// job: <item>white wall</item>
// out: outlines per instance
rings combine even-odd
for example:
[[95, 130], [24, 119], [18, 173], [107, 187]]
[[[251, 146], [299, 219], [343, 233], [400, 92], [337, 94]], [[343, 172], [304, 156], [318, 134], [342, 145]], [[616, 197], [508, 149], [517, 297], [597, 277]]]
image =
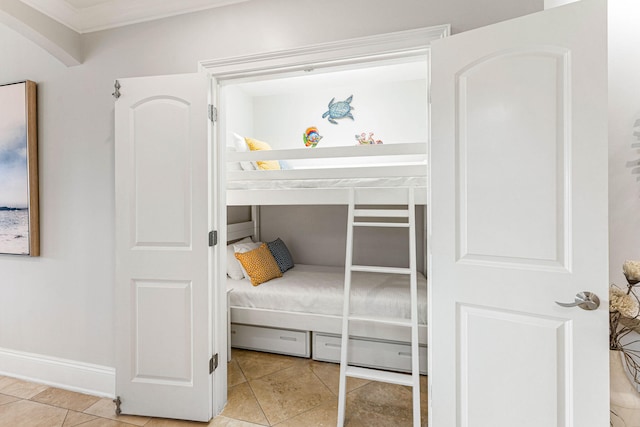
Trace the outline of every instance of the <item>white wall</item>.
[[240, 87], [236, 85], [231, 85], [222, 90], [221, 97], [220, 119], [221, 133], [226, 139], [225, 143], [227, 147], [234, 147], [234, 142], [233, 133], [243, 136], [247, 136], [252, 135], [254, 126], [253, 121], [253, 99]]
[[640, 260], [640, 126], [635, 126], [636, 121], [640, 119], [640, 57], [637, 53], [640, 45], [640, 32], [636, 18], [640, 15], [640, 4], [633, 0], [610, 0], [609, 5], [609, 178], [610, 252], [610, 282], [621, 284], [626, 283], [622, 271], [622, 264], [626, 259]]
[[[83, 67], [68, 69], [48, 54], [11, 30], [0, 25], [0, 83], [29, 79], [38, 82], [39, 124], [39, 145], [41, 258], [28, 258], [0, 255], [0, 348], [43, 354], [107, 365], [113, 365], [112, 345], [113, 243], [113, 143], [109, 109], [98, 113], [93, 102], [95, 95], [92, 85], [82, 81]], [[99, 127], [100, 115], [106, 116], [105, 125]]]
[[39, 83], [39, 123], [42, 257], [34, 259], [0, 256], [0, 348], [34, 353], [106, 366], [114, 366], [113, 312], [114, 250], [114, 182], [113, 137], [113, 81], [117, 78], [150, 75], [196, 72], [198, 60], [240, 55], [340, 39], [446, 23], [451, 23], [454, 32], [461, 31], [541, 10], [543, 0], [485, 0], [481, 1], [443, 0], [325, 0], [321, 6], [310, 0], [260, 0], [154, 22], [83, 35], [85, 64], [67, 69], [41, 49], [11, 30], [0, 25], [0, 82], [31, 79]]
[[[347, 86], [318, 86], [295, 93], [256, 97], [254, 101], [254, 137], [268, 142], [274, 148], [304, 148], [302, 135], [307, 127], [315, 126], [323, 137], [318, 147], [349, 146], [356, 145], [355, 135], [373, 132], [376, 139], [381, 139], [384, 143], [427, 142], [427, 95], [426, 80], [411, 80], [399, 82], [386, 82], [373, 85], [369, 83], [351, 84]], [[328, 109], [328, 102], [335, 97], [335, 102], [346, 100], [348, 96], [353, 96], [351, 103], [354, 120], [348, 118], [337, 120], [338, 124], [332, 124], [321, 117]]]

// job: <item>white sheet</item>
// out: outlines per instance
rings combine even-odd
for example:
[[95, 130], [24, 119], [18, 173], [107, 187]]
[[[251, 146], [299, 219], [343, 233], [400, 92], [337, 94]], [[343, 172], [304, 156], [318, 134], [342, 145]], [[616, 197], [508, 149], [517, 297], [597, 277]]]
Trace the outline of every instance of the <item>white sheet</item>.
[[[294, 268], [284, 273], [283, 277], [271, 280], [256, 287], [252, 286], [248, 279], [238, 280], [227, 278], [227, 289], [231, 289], [230, 306], [248, 307], [341, 316], [343, 308], [344, 271], [343, 267], [335, 267], [304, 265], [297, 264]], [[391, 317], [410, 318], [409, 276], [392, 274], [353, 272], [352, 276], [351, 313], [360, 315], [373, 314], [383, 317]], [[424, 276], [418, 273], [418, 301], [419, 323], [426, 324], [427, 312], [427, 282]]]
[[395, 177], [361, 178], [327, 179], [273, 180], [269, 179], [240, 181], [227, 181], [227, 189], [232, 190], [258, 190], [281, 189], [316, 188], [327, 188], [338, 187], [342, 188], [357, 187], [426, 187], [426, 177], [421, 176], [415, 177]]

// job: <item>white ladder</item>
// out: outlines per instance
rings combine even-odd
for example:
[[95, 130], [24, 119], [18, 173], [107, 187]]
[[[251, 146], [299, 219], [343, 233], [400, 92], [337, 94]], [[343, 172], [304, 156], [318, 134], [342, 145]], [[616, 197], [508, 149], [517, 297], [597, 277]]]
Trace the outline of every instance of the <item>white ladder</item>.
[[[419, 427], [421, 422], [420, 413], [420, 382], [419, 359], [417, 293], [416, 243], [415, 226], [415, 210], [414, 187], [409, 187], [408, 192], [407, 210], [393, 209], [356, 209], [356, 195], [354, 189], [350, 190], [346, 249], [341, 351], [340, 375], [339, 380], [338, 420], [337, 427], [343, 427], [345, 418], [346, 400], [346, 378], [350, 377], [403, 385], [413, 387], [413, 427]], [[392, 372], [368, 368], [359, 367], [348, 364], [349, 323], [353, 320], [365, 320], [381, 324], [405, 326], [411, 328], [411, 374]], [[353, 271], [364, 272], [403, 274], [410, 276], [411, 319], [402, 318], [381, 318], [375, 315], [351, 315], [350, 308], [351, 275]], [[353, 231], [355, 227], [397, 227], [408, 228], [409, 234], [409, 268], [397, 268], [374, 266], [353, 265]], [[379, 218], [381, 222], [356, 221], [356, 218]], [[392, 218], [406, 218], [408, 222], [385, 222]]]

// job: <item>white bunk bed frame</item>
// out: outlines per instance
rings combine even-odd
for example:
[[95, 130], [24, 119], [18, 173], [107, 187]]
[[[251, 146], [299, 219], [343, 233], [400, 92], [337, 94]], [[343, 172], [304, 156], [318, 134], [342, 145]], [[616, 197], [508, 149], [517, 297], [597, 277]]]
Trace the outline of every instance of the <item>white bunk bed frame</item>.
[[[342, 316], [295, 312], [267, 309], [230, 306], [230, 343], [235, 347], [308, 357], [312, 357], [316, 360], [340, 362], [340, 338], [342, 330]], [[290, 159], [374, 156], [416, 155], [420, 157], [416, 164], [391, 164], [383, 166], [365, 166], [350, 168], [299, 169], [275, 171], [227, 171], [227, 181], [266, 179], [289, 180], [335, 178], [423, 177], [427, 179], [426, 143], [421, 143], [303, 149], [277, 150], [241, 153], [228, 153], [227, 161], [234, 162], [245, 161]], [[376, 324], [363, 321], [351, 323], [350, 355], [354, 364], [391, 370], [410, 371], [411, 363], [410, 332], [406, 327]], [[282, 188], [270, 190], [227, 190], [227, 205], [252, 206], [252, 220], [227, 226], [227, 241], [231, 242], [249, 236], [260, 241], [259, 209], [256, 205], [317, 204], [347, 204], [352, 187], [337, 187], [292, 189]], [[406, 187], [369, 187], [357, 188], [355, 203], [363, 205], [408, 205]], [[420, 362], [421, 372], [426, 373], [427, 325], [419, 325]], [[417, 206], [426, 204], [426, 185], [415, 188]], [[424, 228], [426, 234], [426, 214]], [[426, 269], [426, 250], [424, 264]]]
[[[416, 143], [405, 143], [357, 146], [290, 149], [247, 152], [227, 152], [227, 162], [306, 159], [356, 158], [365, 157], [381, 160], [382, 165], [372, 166], [317, 168], [280, 170], [254, 170], [246, 171], [228, 170], [226, 175], [227, 183], [241, 181], [278, 180], [284, 182], [288, 181], [334, 179], [357, 180], [383, 177], [398, 178], [423, 177], [426, 183], [427, 169], [427, 141]], [[288, 188], [259, 190], [243, 189], [227, 189], [227, 205], [266, 205], [303, 204], [348, 204], [349, 187], [320, 186], [312, 188]], [[407, 204], [406, 193], [392, 187], [359, 187], [357, 204]], [[416, 204], [426, 204], [426, 185], [416, 186]], [[416, 160], [409, 163], [403, 162], [389, 162], [393, 157], [412, 155]]]

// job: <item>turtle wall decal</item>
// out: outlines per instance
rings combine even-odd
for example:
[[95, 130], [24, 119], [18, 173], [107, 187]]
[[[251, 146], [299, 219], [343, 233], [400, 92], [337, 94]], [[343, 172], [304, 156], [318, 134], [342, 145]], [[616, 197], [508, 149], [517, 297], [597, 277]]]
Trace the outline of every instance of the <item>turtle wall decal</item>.
[[328, 117], [328, 121], [333, 124], [338, 124], [337, 119], [349, 118], [354, 121], [354, 118], [350, 111], [354, 109], [350, 104], [353, 98], [353, 94], [346, 99], [347, 100], [335, 102], [335, 97], [329, 102], [328, 106], [328, 110], [322, 115], [322, 119]]

